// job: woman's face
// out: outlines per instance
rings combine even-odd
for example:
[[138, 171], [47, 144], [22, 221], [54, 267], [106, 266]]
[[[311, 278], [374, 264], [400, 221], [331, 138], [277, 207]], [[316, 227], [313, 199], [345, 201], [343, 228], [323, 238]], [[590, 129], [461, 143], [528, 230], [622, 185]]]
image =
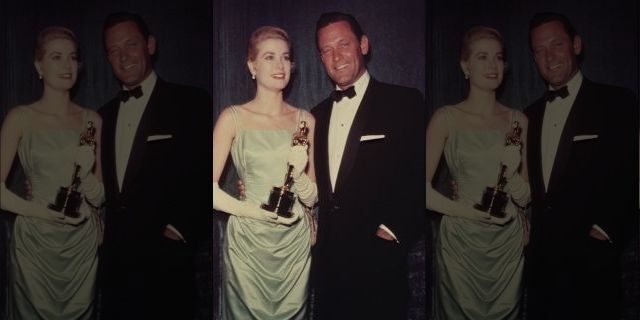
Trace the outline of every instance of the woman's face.
[[461, 62], [461, 66], [464, 72], [469, 75], [469, 80], [471, 85], [486, 90], [496, 90], [500, 85], [503, 79], [504, 69], [503, 52], [502, 45], [495, 39], [486, 38], [473, 41], [470, 45], [470, 54], [467, 60]]
[[75, 43], [68, 39], [52, 39], [44, 44], [44, 54], [41, 60], [35, 62], [35, 66], [38, 72], [42, 77], [45, 86], [60, 90], [68, 90], [72, 88], [76, 81], [77, 77], [78, 67], [77, 52]]
[[284, 40], [278, 39], [265, 39], [257, 44], [257, 54], [255, 60], [247, 62], [250, 71], [255, 77], [257, 86], [276, 91], [282, 91], [287, 85], [289, 81], [292, 65], [290, 58], [289, 46]]

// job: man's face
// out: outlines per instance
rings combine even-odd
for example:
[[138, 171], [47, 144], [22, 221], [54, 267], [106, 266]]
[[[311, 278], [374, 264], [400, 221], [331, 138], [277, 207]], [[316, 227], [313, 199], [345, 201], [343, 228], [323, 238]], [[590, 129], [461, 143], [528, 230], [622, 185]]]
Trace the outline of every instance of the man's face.
[[126, 21], [115, 25], [105, 31], [105, 46], [109, 61], [116, 76], [124, 86], [131, 89], [139, 85], [152, 71], [151, 57], [155, 52], [155, 39], [151, 35], [146, 42], [144, 37], [134, 22]]
[[368, 39], [364, 35], [359, 41], [347, 22], [343, 21], [339, 21], [328, 25], [318, 30], [318, 47], [320, 51], [322, 61], [329, 76], [338, 87], [344, 89], [352, 85], [364, 73], [366, 69], [364, 57], [368, 52], [369, 48]]
[[543, 24], [532, 30], [531, 37], [531, 44], [536, 64], [541, 75], [553, 88], [559, 88], [565, 85], [574, 75], [578, 69], [577, 55], [581, 53], [581, 39], [578, 35], [571, 39], [560, 22], [556, 21], [552, 21]]

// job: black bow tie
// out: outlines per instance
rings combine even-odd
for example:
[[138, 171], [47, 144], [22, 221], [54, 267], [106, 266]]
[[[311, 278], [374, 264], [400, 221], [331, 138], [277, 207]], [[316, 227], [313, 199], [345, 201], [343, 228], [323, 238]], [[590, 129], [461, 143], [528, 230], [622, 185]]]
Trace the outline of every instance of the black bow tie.
[[351, 86], [344, 90], [334, 90], [331, 94], [331, 98], [336, 102], [337, 102], [341, 101], [344, 96], [348, 97], [349, 99], [353, 98], [356, 94], [354, 87], [355, 86]]
[[121, 90], [119, 93], [119, 97], [122, 102], [126, 102], [132, 97], [136, 98], [136, 99], [140, 98], [143, 94], [142, 89], [141, 91], [141, 86], [138, 86], [133, 89], [129, 90]]
[[562, 99], [566, 98], [569, 94], [567, 87], [568, 86], [563, 86], [562, 88], [555, 90], [549, 90], [545, 93], [545, 97], [548, 102], [552, 102], [554, 100], [558, 97], [562, 98]]

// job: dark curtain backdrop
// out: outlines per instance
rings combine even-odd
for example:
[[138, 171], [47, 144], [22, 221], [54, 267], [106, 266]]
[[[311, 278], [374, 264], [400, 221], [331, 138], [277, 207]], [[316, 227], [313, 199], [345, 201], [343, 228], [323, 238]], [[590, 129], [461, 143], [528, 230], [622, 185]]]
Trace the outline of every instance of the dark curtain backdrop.
[[[538, 74], [529, 48], [528, 35], [529, 19], [538, 11], [555, 11], [563, 13], [571, 20], [583, 40], [583, 57], [581, 67], [583, 74], [592, 80], [628, 88], [639, 94], [639, 41], [638, 2], [633, 0], [583, 1], [578, 0], [556, 1], [549, 0], [529, 1], [513, 1], [501, 0], [485, 1], [435, 0], [429, 2], [427, 20], [431, 30], [427, 35], [427, 58], [428, 109], [431, 114], [436, 107], [459, 102], [467, 95], [467, 85], [459, 65], [459, 53], [464, 32], [474, 25], [484, 25], [494, 27], [500, 31], [504, 39], [508, 65], [508, 74], [504, 82], [500, 98], [503, 103], [517, 109], [523, 109], [543, 94], [545, 86]], [[640, 264], [638, 234], [638, 223], [633, 228], [634, 240], [625, 250], [623, 261], [625, 294], [623, 319], [640, 319], [639, 294]], [[440, 188], [445, 191], [448, 176], [445, 171], [440, 177]], [[602, 106], [604, 113], [608, 106]]]
[[[315, 23], [321, 13], [329, 11], [341, 11], [353, 14], [360, 23], [369, 38], [372, 52], [368, 67], [370, 74], [378, 80], [418, 88], [424, 95], [426, 91], [425, 82], [425, 0], [402, 0], [394, 1], [378, 0], [330, 1], [290, 0], [236, 0], [236, 1], [214, 1], [215, 48], [214, 57], [218, 69], [214, 76], [214, 103], [218, 114], [227, 105], [244, 103], [254, 97], [255, 87], [246, 66], [247, 44], [251, 32], [261, 25], [273, 25], [281, 27], [288, 32], [292, 41], [296, 69], [293, 75], [287, 100], [294, 105], [309, 110], [330, 94], [333, 87], [323, 68], [315, 43]], [[411, 319], [425, 319], [427, 298], [425, 292], [425, 244], [422, 240], [412, 252], [410, 259], [411, 268], [410, 279], [412, 284]], [[230, 171], [226, 178], [228, 188], [232, 193], [236, 174]], [[222, 217], [218, 225], [221, 231], [225, 222]]]
[[[139, 13], [148, 24], [157, 41], [157, 54], [154, 66], [157, 74], [165, 80], [196, 86], [212, 92], [213, 66], [212, 54], [213, 48], [213, 31], [212, 4], [210, 0], [175, 1], [169, 0], [150, 0], [73, 1], [19, 0], [19, 1], [0, 1], [0, 23], [3, 27], [0, 31], [0, 122], [9, 109], [20, 104], [31, 103], [41, 95], [42, 87], [33, 66], [33, 53], [36, 35], [42, 28], [52, 25], [63, 25], [73, 30], [78, 38], [82, 67], [75, 89], [74, 100], [81, 105], [97, 110], [117, 93], [119, 87], [104, 53], [102, 38], [102, 22], [109, 13], [119, 11], [129, 11]], [[198, 279], [200, 295], [198, 319], [212, 319], [213, 288], [212, 261], [212, 244], [211, 240], [198, 251]], [[7, 247], [12, 214], [0, 213], [0, 319], [6, 318], [7, 287]], [[19, 166], [15, 166], [15, 172], [8, 181], [17, 192], [21, 192], [23, 179]]]

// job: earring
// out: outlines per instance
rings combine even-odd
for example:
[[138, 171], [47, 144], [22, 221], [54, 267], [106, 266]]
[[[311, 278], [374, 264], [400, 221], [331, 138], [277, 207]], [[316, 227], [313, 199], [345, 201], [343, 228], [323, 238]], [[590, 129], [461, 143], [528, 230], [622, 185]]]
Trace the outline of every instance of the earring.
[[469, 74], [465, 72], [464, 74], [464, 78], [467, 79], [469, 79]]
[[42, 80], [42, 74], [39, 73], [38, 76], [39, 79]]
[[255, 73], [254, 75], [253, 73], [251, 77], [254, 81], [256, 78]]

